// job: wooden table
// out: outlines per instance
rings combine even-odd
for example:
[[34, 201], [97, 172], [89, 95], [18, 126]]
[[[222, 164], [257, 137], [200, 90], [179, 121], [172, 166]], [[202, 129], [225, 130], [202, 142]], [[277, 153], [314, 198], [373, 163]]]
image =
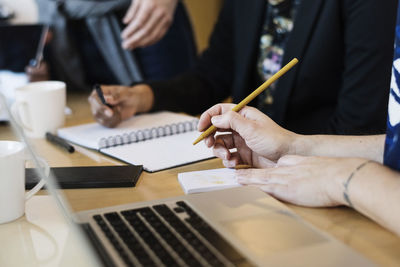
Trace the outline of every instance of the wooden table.
[[[300, 207], [287, 204], [293, 211], [318, 228], [330, 234], [378, 264], [384, 266], [400, 266], [400, 238], [380, 226], [371, 220], [353, 210], [344, 207], [334, 208], [320, 208], [316, 209]], [[155, 173], [143, 172], [135, 188], [82, 189], [63, 190], [73, 209], [78, 211], [134, 202], [150, 200], [182, 195], [183, 193], [177, 179], [177, 174], [181, 172], [218, 168], [222, 167], [221, 160], [214, 159]], [[94, 151], [78, 147], [76, 153], [70, 154], [48, 143], [44, 140], [35, 140], [34, 144], [39, 154], [48, 160], [51, 167], [74, 166], [114, 165], [122, 163], [104, 156]], [[72, 115], [67, 117], [66, 126], [70, 126], [93, 121], [87, 101], [87, 96], [80, 94], [68, 94], [68, 105], [72, 110]], [[0, 140], [13, 139], [12, 133], [7, 125], [0, 125]]]

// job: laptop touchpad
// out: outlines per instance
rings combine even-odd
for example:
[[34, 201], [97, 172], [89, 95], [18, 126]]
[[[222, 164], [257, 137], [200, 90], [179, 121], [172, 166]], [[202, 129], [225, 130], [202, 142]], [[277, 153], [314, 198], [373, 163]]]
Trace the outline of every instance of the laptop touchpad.
[[248, 216], [227, 221], [220, 221], [223, 227], [236, 237], [243, 246], [249, 248], [250, 251], [260, 257], [264, 257], [277, 252], [286, 252], [290, 249], [303, 248], [306, 246], [311, 246], [328, 240], [321, 235], [315, 232], [301, 221], [297, 216], [282, 211], [280, 212], [271, 212], [267, 214], [260, 214], [252, 216]]

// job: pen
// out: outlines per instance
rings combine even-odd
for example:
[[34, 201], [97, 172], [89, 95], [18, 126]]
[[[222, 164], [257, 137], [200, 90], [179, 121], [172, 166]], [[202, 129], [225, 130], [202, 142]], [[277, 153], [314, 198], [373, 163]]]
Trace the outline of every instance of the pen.
[[75, 151], [74, 147], [67, 142], [63, 139], [59, 137], [48, 132], [46, 134], [46, 139], [50, 142], [61, 147], [65, 149], [70, 153], [72, 153]]
[[94, 87], [98, 96], [100, 99], [103, 105], [105, 105], [111, 108], [112, 108], [112, 106], [106, 102], [105, 98], [100, 85], [99, 84], [95, 84]]
[[35, 59], [33, 59], [28, 63], [33, 67], [40, 67], [40, 65], [43, 59], [43, 52], [46, 41], [47, 36], [49, 31], [49, 25], [44, 25], [43, 28], [38, 46], [36, 54]]
[[[294, 58], [287, 64], [270, 78], [266, 81], [249, 95], [233, 108], [232, 110], [236, 112], [240, 111], [242, 108], [250, 102], [257, 96], [283, 75], [288, 71], [295, 65], [298, 63], [298, 59]], [[195, 145], [199, 142], [213, 133], [218, 129], [213, 125], [211, 125], [208, 129], [201, 134], [193, 143], [193, 145]]]

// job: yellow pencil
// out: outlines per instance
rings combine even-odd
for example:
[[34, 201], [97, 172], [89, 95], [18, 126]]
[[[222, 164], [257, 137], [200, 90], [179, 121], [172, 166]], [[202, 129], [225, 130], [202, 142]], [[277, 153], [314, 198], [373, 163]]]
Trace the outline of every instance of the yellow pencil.
[[[294, 58], [286, 65], [265, 82], [249, 95], [233, 108], [232, 110], [236, 112], [240, 111], [242, 108], [250, 102], [262, 92], [278, 79], [283, 75], [295, 65], [298, 63], [298, 59]], [[208, 129], [201, 134], [193, 143], [193, 145], [195, 145], [202, 140], [215, 132], [218, 129], [213, 125], [211, 125]]]
[[241, 164], [237, 165], [233, 168], [237, 170], [242, 169], [246, 169], [253, 168], [253, 166], [245, 164]]

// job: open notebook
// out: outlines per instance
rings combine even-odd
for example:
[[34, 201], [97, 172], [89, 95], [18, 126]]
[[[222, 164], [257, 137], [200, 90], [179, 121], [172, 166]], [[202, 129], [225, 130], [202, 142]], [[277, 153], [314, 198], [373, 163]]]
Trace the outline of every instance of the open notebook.
[[97, 149], [104, 154], [131, 164], [138, 165], [142, 165], [146, 171], [153, 172], [206, 159], [213, 157], [212, 150], [207, 148], [203, 142], [193, 146], [192, 143], [198, 136], [197, 125], [198, 119], [191, 116], [169, 112], [157, 112], [159, 113], [144, 114], [135, 116], [123, 122], [115, 128], [107, 128], [97, 123], [93, 123], [64, 128], [58, 130], [58, 135], [63, 138], [73, 143], [93, 149]]

